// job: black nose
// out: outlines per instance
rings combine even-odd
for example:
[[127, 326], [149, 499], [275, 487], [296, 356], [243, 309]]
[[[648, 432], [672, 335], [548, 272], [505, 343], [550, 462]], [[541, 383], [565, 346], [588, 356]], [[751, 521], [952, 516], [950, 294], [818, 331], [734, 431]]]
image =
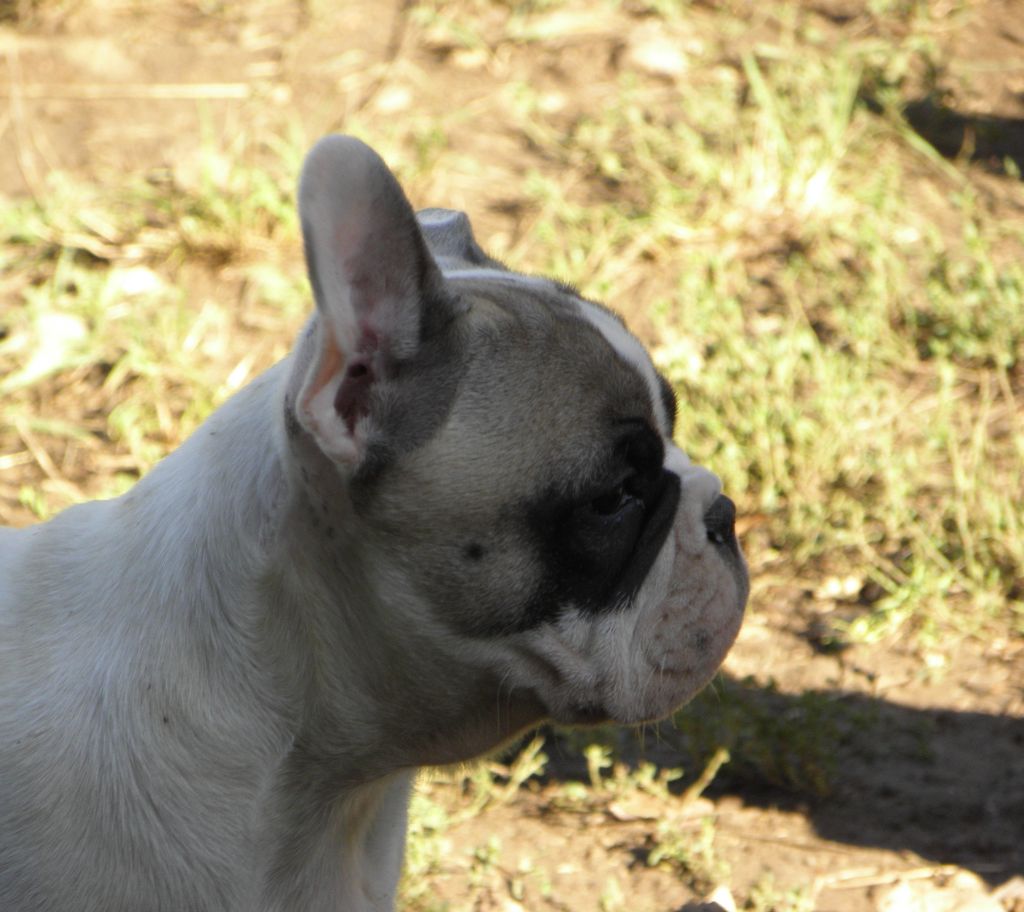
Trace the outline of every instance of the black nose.
[[719, 495], [704, 515], [704, 520], [709, 540], [717, 544], [729, 544], [735, 541], [734, 529], [736, 514], [735, 506], [732, 500], [723, 495]]

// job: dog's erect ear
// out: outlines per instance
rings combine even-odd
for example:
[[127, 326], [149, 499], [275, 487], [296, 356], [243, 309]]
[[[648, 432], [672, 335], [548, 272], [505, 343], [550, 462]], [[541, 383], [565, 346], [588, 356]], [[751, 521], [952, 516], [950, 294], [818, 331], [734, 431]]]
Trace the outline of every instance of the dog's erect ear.
[[300, 367], [306, 371], [297, 404], [297, 418], [332, 460], [354, 467], [364, 455], [375, 387], [389, 376], [401, 362], [414, 356], [431, 323], [445, 318], [438, 312], [447, 306], [441, 274], [428, 251], [412, 209], [393, 175], [379, 156], [358, 139], [336, 135], [323, 138], [307, 156], [299, 183], [299, 207], [308, 269], [318, 311], [316, 352], [310, 364]]

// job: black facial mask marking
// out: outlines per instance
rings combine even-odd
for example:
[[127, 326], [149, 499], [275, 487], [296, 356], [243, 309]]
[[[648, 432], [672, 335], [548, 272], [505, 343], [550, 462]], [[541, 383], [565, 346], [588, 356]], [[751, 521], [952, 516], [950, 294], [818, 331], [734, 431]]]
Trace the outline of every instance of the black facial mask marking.
[[645, 580], [671, 528], [680, 496], [679, 477], [663, 469], [664, 447], [661, 438], [645, 422], [633, 421], [624, 424], [625, 433], [615, 448], [614, 458], [602, 481], [572, 495], [545, 494], [529, 508], [530, 524], [545, 567], [543, 578], [516, 629], [525, 630], [551, 619], [569, 603], [585, 613], [598, 613], [627, 605]]

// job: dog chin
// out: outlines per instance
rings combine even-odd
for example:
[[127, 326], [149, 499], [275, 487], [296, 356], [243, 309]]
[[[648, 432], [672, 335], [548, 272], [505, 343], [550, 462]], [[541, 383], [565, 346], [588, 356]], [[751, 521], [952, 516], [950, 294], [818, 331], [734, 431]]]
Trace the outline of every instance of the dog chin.
[[617, 721], [613, 716], [602, 704], [594, 703], [592, 704], [571, 704], [558, 714], [552, 713], [553, 720], [559, 724], [563, 725], [583, 727], [590, 727], [611, 724]]
[[[713, 678], [738, 633], [742, 616], [738, 591], [735, 598], [720, 599], [696, 613], [699, 621], [686, 624], [687, 611], [668, 612], [669, 621], [661, 624], [641, 624], [633, 639], [625, 636], [625, 629], [614, 630], [615, 623], [628, 626], [627, 616], [605, 619], [604, 644], [619, 642], [620, 647], [583, 662], [569, 664], [563, 640], [554, 658], [549, 640], [546, 666], [556, 679], [534, 690], [552, 720], [563, 725], [590, 726], [603, 724], [638, 725], [666, 719], [703, 689]], [[734, 586], [726, 586], [731, 596]]]
[[541, 702], [546, 706], [546, 716], [556, 724], [575, 727], [591, 727], [611, 724], [630, 726], [655, 722], [667, 718], [678, 708], [690, 700], [714, 676], [714, 668], [706, 676], [685, 682], [685, 686], [659, 687], [646, 693], [627, 693], [620, 696], [612, 695], [605, 699], [599, 696], [595, 699], [566, 698], [562, 695]]
[[550, 719], [560, 725], [578, 727], [593, 727], [610, 724], [628, 726], [640, 725], [657, 722], [666, 718], [695, 695], [706, 682], [702, 682], [701, 686], [694, 686], [691, 691], [685, 694], [663, 695], [648, 702], [638, 702], [634, 705], [617, 707], [610, 707], [602, 703], [572, 703], [549, 711]]

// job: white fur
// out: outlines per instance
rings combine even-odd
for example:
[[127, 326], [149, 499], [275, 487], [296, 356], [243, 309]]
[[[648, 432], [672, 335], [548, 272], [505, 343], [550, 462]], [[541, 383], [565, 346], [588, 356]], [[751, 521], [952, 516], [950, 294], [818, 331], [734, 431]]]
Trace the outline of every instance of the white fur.
[[283, 363], [237, 396], [123, 498], [74, 506], [48, 524], [18, 531], [0, 529], [0, 908], [7, 912], [146, 912], [188, 910], [231, 912], [382, 910], [392, 908], [404, 841], [404, 811], [414, 756], [377, 769], [377, 757], [393, 753], [393, 734], [359, 721], [369, 709], [349, 666], [338, 660], [323, 687], [336, 721], [353, 720], [345, 735], [351, 780], [325, 810], [307, 819], [291, 820], [301, 788], [285, 781], [309, 700], [318, 653], [337, 644], [313, 641], [319, 606], [359, 603], [365, 594], [324, 592], [296, 549], [294, 501], [275, 424]]

